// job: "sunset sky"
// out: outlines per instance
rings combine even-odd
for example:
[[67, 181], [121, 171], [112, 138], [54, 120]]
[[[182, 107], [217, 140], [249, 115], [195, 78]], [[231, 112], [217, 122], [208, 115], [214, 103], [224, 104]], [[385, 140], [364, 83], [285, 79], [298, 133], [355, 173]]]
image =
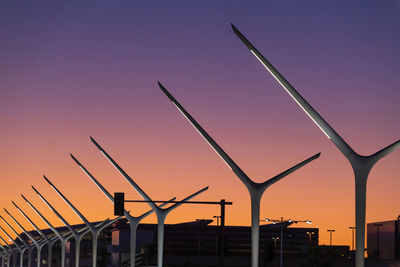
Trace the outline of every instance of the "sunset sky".
[[[264, 181], [321, 151], [321, 157], [270, 187], [263, 196], [261, 207], [261, 218], [310, 219], [320, 230], [320, 244], [329, 244], [329, 229], [335, 229], [332, 242], [336, 245], [351, 245], [351, 231], [347, 228], [354, 225], [354, 176], [349, 162], [261, 65], [231, 30], [230, 23], [235, 24], [249, 39], [357, 152], [368, 155], [400, 139], [400, 49], [400, 1], [271, 1], [262, 3], [245, 1], [166, 1], [139, 3], [131, 1], [69, 1], [64, 3], [49, 1], [3, 1], [0, 5], [0, 120], [1, 124], [0, 155], [0, 207], [6, 208], [29, 229], [33, 229], [11, 204], [12, 199], [43, 228], [48, 228], [20, 197], [21, 192], [57, 226], [63, 225], [33, 191], [29, 185], [34, 185], [73, 224], [82, 222], [42, 178], [43, 173], [92, 221], [113, 217], [113, 206], [68, 156], [72, 152], [110, 192], [125, 192], [127, 199], [141, 199], [138, 195], [90, 142], [89, 136], [93, 136], [153, 199], [161, 200], [176, 196], [179, 200], [209, 184], [210, 189], [195, 199], [218, 201], [223, 198], [234, 203], [227, 210], [227, 225], [250, 225], [250, 201], [247, 189], [157, 87], [157, 79], [167, 88], [253, 180]], [[400, 213], [400, 151], [396, 151], [377, 163], [369, 177], [367, 193], [367, 222], [394, 220]], [[176, 223], [219, 215], [219, 206], [190, 206], [180, 207], [168, 216], [167, 223]], [[135, 216], [150, 208], [144, 203], [126, 204]], [[143, 222], [157, 222], [153, 214]], [[9, 218], [1, 209], [0, 215]]]

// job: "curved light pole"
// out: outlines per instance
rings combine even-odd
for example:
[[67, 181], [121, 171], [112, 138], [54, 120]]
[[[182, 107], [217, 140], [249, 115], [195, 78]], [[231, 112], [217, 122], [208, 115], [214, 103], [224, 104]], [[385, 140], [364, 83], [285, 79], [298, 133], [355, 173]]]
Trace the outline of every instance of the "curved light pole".
[[317, 154], [309, 158], [287, 170], [276, 176], [262, 183], [257, 183], [250, 179], [247, 175], [228, 155], [199, 124], [183, 107], [166, 89], [159, 81], [158, 83], [159, 87], [182, 114], [192, 125], [223, 160], [243, 183], [247, 188], [250, 195], [251, 203], [251, 221], [252, 227], [251, 248], [252, 258], [251, 256], [252, 267], [258, 267], [259, 249], [259, 231], [260, 209], [260, 201], [266, 189], [286, 176], [300, 168], [320, 156], [320, 153]]
[[[0, 238], [5, 244], [5, 245], [9, 250], [8, 254], [7, 255], [7, 259], [6, 263], [7, 267], [10, 267], [10, 261], [11, 255], [14, 255], [13, 250], [3, 238], [1, 235]], [[1, 247], [4, 249], [5, 249], [3, 246]], [[15, 261], [15, 256], [14, 258], [14, 263]], [[14, 265], [15, 267], [15, 262]], [[8, 250], [4, 250], [6, 251]]]
[[12, 249], [4, 239], [0, 236], [0, 239], [5, 243], [4, 246], [0, 244], [0, 245], [2, 249], [6, 253], [7, 257], [5, 261], [5, 265], [8, 267], [10, 267], [10, 260], [11, 256], [13, 253]]
[[[130, 267], [135, 267], [136, 249], [136, 240], [137, 228], [141, 220], [151, 214], [154, 210], [152, 209], [137, 217], [132, 216], [128, 211], [124, 210], [124, 215], [127, 219], [129, 223], [130, 229]], [[70, 154], [72, 158], [76, 163], [107, 197], [112, 203], [114, 203], [114, 199], [112, 195], [108, 192], [86, 168], [71, 154]], [[170, 203], [168, 202], [164, 203], [159, 206], [162, 207]], [[171, 201], [175, 200], [175, 197], [170, 200]]]
[[108, 154], [91, 136], [91, 140], [102, 153], [120, 173], [130, 184], [142, 197], [150, 206], [156, 214], [157, 218], [157, 235], [158, 239], [157, 244], [158, 247], [157, 252], [157, 257], [158, 267], [162, 267], [163, 263], [163, 254], [164, 232], [164, 228], [165, 220], [168, 214], [174, 209], [180, 206], [185, 202], [205, 191], [208, 190], [208, 186], [200, 190], [185, 198], [179, 202], [167, 208], [161, 208], [154, 203], [150, 198], [130, 177]]
[[[113, 223], [121, 218], [123, 216], [120, 216], [111, 220], [107, 219], [105, 222], [98, 225], [95, 225], [89, 222], [76, 208], [51, 182], [47, 177], [43, 175], [44, 178], [50, 185], [59, 195], [70, 207], [84, 222], [86, 225], [88, 229], [92, 234], [92, 267], [96, 267], [97, 263], [97, 252], [98, 238], [101, 232], [102, 231], [107, 227]], [[49, 204], [40, 193], [35, 190], [44, 201]]]
[[40, 247], [40, 251], [44, 245], [47, 244], [48, 246], [48, 266], [51, 267], [52, 261], [51, 262], [52, 256], [52, 249], [53, 245], [57, 240], [58, 237], [56, 236], [52, 237], [51, 239], [47, 238], [47, 237], [37, 226], [19, 207], [16, 203], [12, 201], [13, 204], [20, 212], [31, 224], [42, 237], [44, 242], [45, 243], [40, 244], [41, 248]]
[[[4, 254], [2, 254], [2, 261], [1, 263], [2, 267], [4, 267], [4, 265], [8, 265], [6, 266], [9, 267], [9, 262], [7, 260], [9, 259], [10, 253], [4, 246], [0, 244], [0, 248], [4, 251]], [[5, 260], [6, 258], [6, 262]]]
[[[27, 247], [23, 248], [23, 247], [17, 244], [16, 239], [15, 240], [5, 231], [3, 227], [0, 226], [0, 229], [9, 237], [10, 241], [13, 241], [13, 243], [16, 249], [19, 251], [20, 255], [20, 267], [23, 267], [23, 254]], [[13, 266], [16, 266], [16, 253], [14, 253], [13, 262]], [[17, 236], [18, 238], [18, 235]]]
[[[23, 264], [23, 255], [25, 250], [28, 250], [28, 263], [29, 261], [29, 257], [31, 253], [31, 249], [30, 247], [25, 240], [23, 240], [13, 227], [0, 215], [0, 217], [8, 226], [16, 236], [16, 238], [17, 238], [21, 241], [22, 245], [22, 251], [20, 255], [20, 266], [24, 265]], [[17, 239], [15, 239], [14, 242], [15, 245]], [[3, 229], [2, 229], [3, 231], [5, 230]], [[24, 247], [25, 245], [25, 249]]]
[[[44, 243], [41, 244], [28, 232], [26, 230], [9, 212], [8, 212], [9, 211], [4, 208], [5, 211], [13, 220], [23, 231], [28, 238], [32, 241], [37, 250], [37, 266], [40, 267], [41, 255], [41, 248], [43, 247]], [[28, 257], [28, 266], [30, 267], [31, 265], [31, 260], [32, 254], [31, 256], [32, 249], [29, 249], [28, 252], [29, 252]], [[33, 249], [33, 246], [32, 247]]]
[[320, 115], [296, 90], [250, 42], [247, 39], [233, 24], [232, 26], [233, 30], [238, 37], [248, 48], [252, 53], [278, 82], [306, 113], [322, 131], [335, 145], [349, 161], [353, 169], [355, 176], [355, 207], [356, 229], [356, 267], [364, 266], [365, 231], [366, 192], [367, 179], [370, 172], [375, 163], [398, 148], [400, 147], [400, 140], [390, 145], [371, 155], [365, 156], [356, 153], [343, 139]]
[[[61, 267], [65, 267], [65, 253], [66, 243], [72, 236], [70, 232], [69, 231], [63, 235], [56, 229], [54, 227], [36, 208], [32, 205], [30, 201], [29, 201], [21, 194], [22, 197], [29, 205], [49, 227], [54, 233], [57, 236], [61, 243]], [[54, 243], [49, 243], [49, 253], [53, 254], [52, 253], [52, 247]], [[51, 256], [48, 257], [52, 260]]]
[[[33, 188], [38, 195], [56, 215], [63, 223], [69, 230], [71, 232], [75, 239], [75, 266], [79, 266], [80, 258], [80, 245], [83, 238], [90, 230], [87, 226], [82, 229], [78, 230], [78, 231], [74, 229], [50, 203], [34, 188]], [[105, 221], [100, 223], [100, 225], [108, 223], [109, 221], [107, 218]]]

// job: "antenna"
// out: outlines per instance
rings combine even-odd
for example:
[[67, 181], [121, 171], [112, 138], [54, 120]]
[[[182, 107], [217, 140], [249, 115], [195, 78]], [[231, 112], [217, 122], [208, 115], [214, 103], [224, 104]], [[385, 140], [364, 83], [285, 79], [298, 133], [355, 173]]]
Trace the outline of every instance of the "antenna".
[[264, 192], [270, 186], [313, 160], [318, 158], [321, 154], [319, 153], [303, 161], [278, 175], [261, 183], [257, 183], [250, 179], [244, 172], [213, 139], [200, 125], [167, 90], [159, 81], [158, 83], [160, 88], [169, 99], [183, 115], [222, 159], [232, 170], [240, 180], [241, 180], [248, 190], [251, 200], [251, 222], [252, 226], [251, 235], [251, 250], [252, 255], [251, 257], [252, 267], [258, 267], [259, 247], [259, 231], [260, 209], [260, 202]]
[[304, 111], [335, 145], [349, 161], [355, 173], [355, 196], [356, 238], [356, 267], [364, 267], [365, 228], [366, 194], [366, 186], [369, 173], [373, 166], [376, 162], [400, 147], [400, 140], [392, 144], [369, 156], [363, 156], [355, 152], [343, 139], [322, 117], [273, 66], [247, 39], [234, 25], [231, 25], [234, 32], [250, 50], [252, 54], [256, 57], [269, 72], [289, 94]]
[[[137, 217], [132, 216], [128, 211], [124, 210], [124, 215], [127, 219], [129, 223], [130, 229], [130, 267], [135, 267], [136, 246], [136, 242], [137, 228], [141, 220], [145, 218], [149, 215], [155, 210], [152, 209]], [[104, 187], [72, 154], [69, 154], [74, 161], [93, 182], [105, 195], [113, 204], [114, 202], [114, 198]], [[160, 205], [159, 207], [162, 207], [170, 203], [167, 202]], [[170, 200], [170, 201], [174, 201], [175, 197]]]
[[162, 267], [163, 263], [163, 252], [164, 232], [164, 228], [165, 220], [168, 214], [174, 209], [182, 205], [186, 201], [198, 195], [207, 190], [208, 190], [208, 186], [196, 192], [171, 206], [167, 208], [162, 208], [156, 205], [152, 201], [148, 195], [135, 183], [132, 179], [111, 157], [91, 136], [91, 140], [102, 153], [120, 173], [131, 185], [142, 197], [145, 200], [150, 202], [147, 202], [156, 214], [157, 218], [157, 235], [158, 239], [157, 246], [158, 246], [157, 253], [157, 257], [158, 267]]

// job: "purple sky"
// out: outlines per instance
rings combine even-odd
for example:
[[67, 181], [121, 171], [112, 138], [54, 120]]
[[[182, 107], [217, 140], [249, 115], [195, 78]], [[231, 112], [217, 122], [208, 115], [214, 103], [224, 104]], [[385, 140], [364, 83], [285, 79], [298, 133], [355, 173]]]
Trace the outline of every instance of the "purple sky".
[[[81, 209], [94, 219], [110, 216], [111, 208], [101, 214], [91, 209], [97, 197], [109, 203], [67, 157], [70, 151], [87, 162], [111, 191], [129, 191], [132, 198], [139, 198], [108, 165], [87, 139], [91, 134], [113, 154], [154, 198], [182, 197], [208, 184], [211, 189], [202, 198], [217, 200], [223, 197], [236, 204], [229, 209], [228, 224], [250, 224], [249, 198], [243, 186], [175, 109], [157, 87], [156, 81], [160, 80], [241, 166], [251, 176], [260, 181], [272, 176], [320, 151], [321, 158], [268, 191], [263, 200], [261, 217], [309, 217], [321, 231], [321, 242], [326, 243], [329, 237], [326, 228], [336, 227], [336, 242], [348, 245], [351, 237], [347, 227], [353, 224], [354, 204], [353, 176], [350, 166], [342, 155], [266, 71], [232, 32], [229, 23], [234, 23], [246, 36], [343, 137], [359, 153], [370, 154], [400, 138], [399, 114], [400, 82], [400, 1], [271, 1], [263, 3], [244, 1], [164, 1], [145, 3], [123, 1], [15, 2], [9, 1], [0, 3], [0, 111], [2, 137], [0, 162], [2, 195], [0, 204], [5, 207], [22, 192], [30, 192], [29, 185], [34, 184], [49, 192], [40, 175], [44, 172], [57, 184], [69, 191], [69, 195], [76, 203], [81, 200]], [[400, 170], [399, 166], [400, 152], [395, 152], [376, 166], [371, 175], [368, 186], [367, 221], [395, 219], [400, 211], [395, 203], [399, 203]], [[208, 207], [200, 207], [188, 217], [189, 207], [172, 217], [171, 222], [214, 216], [217, 210], [209, 212]], [[72, 184], [78, 181], [85, 183], [77, 189]], [[277, 205], [277, 199], [283, 196], [282, 205]], [[78, 223], [78, 219], [71, 214], [71, 221]]]

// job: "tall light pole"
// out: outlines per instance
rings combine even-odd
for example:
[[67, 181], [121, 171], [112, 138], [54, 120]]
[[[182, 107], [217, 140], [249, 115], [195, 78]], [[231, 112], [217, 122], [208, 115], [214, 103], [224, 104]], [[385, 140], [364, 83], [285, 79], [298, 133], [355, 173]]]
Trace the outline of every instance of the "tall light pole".
[[48, 263], [48, 267], [51, 267], [52, 263], [52, 248], [54, 244], [57, 240], [57, 235], [56, 235], [49, 239], [39, 228], [17, 205], [16, 203], [12, 201], [13, 204], [19, 211], [31, 224], [42, 237], [44, 241], [48, 246], [48, 257], [47, 261]]
[[[40, 267], [41, 257], [41, 250], [45, 242], [38, 242], [18, 221], [4, 208], [4, 210], [23, 231], [25, 234], [32, 242], [36, 247], [37, 251], [37, 267]], [[28, 266], [31, 267], [31, 259], [32, 255], [31, 255], [33, 247], [33, 246], [30, 248], [28, 248]]]
[[313, 234], [314, 236], [315, 232], [306, 232], [307, 236], [308, 234], [309, 242], [310, 247], [312, 242], [311, 243], [312, 238], [311, 240], [312, 236]]
[[93, 143], [118, 171], [134, 189], [135, 189], [154, 211], [157, 217], [157, 253], [157, 263], [158, 267], [162, 267], [163, 263], [164, 234], [164, 227], [166, 218], [169, 213], [176, 208], [184, 204], [184, 202], [189, 200], [207, 190], [209, 187], [207, 186], [190, 195], [189, 196], [167, 208], [161, 208], [154, 203], [151, 199], [139, 186], [111, 157], [91, 136], [90, 138]]
[[[137, 228], [140, 222], [154, 211], [153, 209], [148, 211], [137, 217], [132, 216], [128, 211], [124, 210], [124, 215], [129, 222], [130, 232], [130, 267], [135, 267], [136, 247], [136, 242]], [[92, 181], [105, 195], [113, 204], [114, 202], [114, 198], [104, 187], [78, 160], [71, 154], [70, 155], [75, 162]], [[163, 207], [170, 203], [167, 202], [160, 205], [159, 207]], [[170, 200], [171, 201], [175, 200], [175, 197]]]
[[[36, 213], [49, 227], [58, 238], [60, 240], [61, 244], [61, 267], [64, 267], [65, 265], [66, 244], [69, 239], [73, 236], [69, 230], [67, 233], [62, 234], [39, 212], [35, 206], [21, 194], [22, 197]], [[49, 243], [49, 253], [52, 254], [52, 249], [51, 251], [50, 244], [51, 246], [55, 243]], [[51, 256], [49, 258], [52, 260]]]
[[[14, 240], [14, 244], [18, 247], [16, 243], [17, 238], [18, 239], [20, 240], [22, 244], [20, 247], [22, 249], [18, 249], [21, 251], [20, 254], [20, 266], [22, 267], [23, 263], [23, 255], [25, 250], [28, 250], [28, 253], [30, 249], [30, 247], [20, 236], [12, 226], [1, 216], [0, 217], [8, 226], [16, 236], [16, 237]], [[3, 231], [4, 232], [11, 238], [9, 234], [2, 228], [1, 228]], [[29, 257], [29, 253], [28, 254]]]
[[[23, 248], [25, 247], [18, 245], [18, 242], [17, 244], [16, 239], [13, 239], [9, 233], [5, 231], [5, 229], [4, 228], [0, 226], [0, 229], [6, 234], [10, 241], [12, 241], [15, 247], [19, 252], [20, 253], [20, 257], [19, 261], [20, 267], [23, 267], [23, 256], [24, 252], [27, 248], [28, 247]], [[16, 266], [16, 253], [14, 253], [13, 256], [13, 266]], [[18, 235], [17, 236], [18, 238]]]
[[251, 233], [251, 267], [258, 267], [259, 255], [259, 231], [260, 209], [260, 205], [261, 199], [266, 189], [283, 178], [312, 161], [320, 156], [320, 152], [274, 177], [267, 180], [261, 183], [255, 182], [244, 172], [201, 126], [168, 91], [160, 82], [157, 83], [163, 92], [175, 106], [207, 142], [242, 182], [246, 187], [249, 193], [251, 201], [251, 226], [252, 224]]
[[[0, 244], [0, 248], [4, 251], [4, 254], [2, 254], [2, 267], [4, 267], [4, 265], [7, 265], [7, 267], [11, 267], [9, 265], [9, 260], [11, 252], [8, 251], [4, 246]], [[6, 243], [5, 247], [7, 245]]]
[[379, 235], [379, 231], [381, 226], [383, 226], [383, 224], [379, 223], [375, 223], [374, 226], [377, 227], [377, 244], [376, 242], [377, 246], [377, 256], [379, 259], [380, 255], [380, 250]]
[[323, 132], [336, 146], [349, 161], [353, 169], [355, 177], [355, 207], [356, 229], [356, 267], [364, 267], [365, 233], [366, 194], [366, 188], [368, 176], [375, 163], [400, 147], [400, 140], [388, 146], [373, 154], [366, 156], [361, 155], [355, 152], [344, 140], [322, 117], [296, 90], [278, 71], [247, 39], [236, 27], [232, 25], [233, 31], [252, 53], [278, 82]]
[[[309, 224], [313, 223], [309, 220], [294, 220], [290, 219], [284, 220], [283, 216], [279, 219], [273, 219], [267, 218], [264, 220], [260, 220], [263, 221], [268, 222], [272, 222], [273, 224], [280, 223], [280, 267], [284, 266], [283, 265], [283, 232], [284, 224], [290, 223], [288, 224], [297, 223], [305, 223]], [[274, 241], [276, 245], [276, 237], [274, 240]]]
[[[111, 220], [107, 219], [102, 222], [98, 224], [94, 224], [89, 222], [82, 214], [55, 186], [46, 176], [43, 176], [44, 178], [50, 185], [59, 195], [70, 207], [82, 220], [85, 224], [88, 229], [92, 234], [92, 266], [95, 267], [97, 266], [97, 254], [98, 238], [101, 232], [107, 227], [113, 223], [121, 218], [122, 216], [115, 218]], [[50, 208], [50, 203], [35, 189], [34, 189], [41, 199], [46, 202], [46, 203]]]
[[352, 249], [354, 252], [354, 235], [356, 227], [351, 227], [353, 226], [350, 227], [348, 228], [352, 230]]
[[336, 231], [333, 229], [329, 229], [327, 230], [330, 234], [330, 246], [332, 246], [332, 233]]
[[6, 254], [8, 252], [7, 257], [6, 263], [7, 267], [10, 267], [10, 264], [11, 256], [13, 256], [14, 262], [14, 266], [16, 266], [14, 253], [13, 250], [2, 236], [0, 236], [0, 238], [4, 243], [4, 245], [8, 248], [9, 252], [6, 249], [5, 250]]
[[219, 226], [219, 221], [221, 217], [222, 216], [220, 216], [216, 215], [218, 216], [214, 216], [212, 217], [217, 219], [217, 226]]

